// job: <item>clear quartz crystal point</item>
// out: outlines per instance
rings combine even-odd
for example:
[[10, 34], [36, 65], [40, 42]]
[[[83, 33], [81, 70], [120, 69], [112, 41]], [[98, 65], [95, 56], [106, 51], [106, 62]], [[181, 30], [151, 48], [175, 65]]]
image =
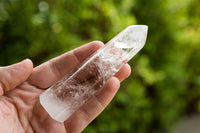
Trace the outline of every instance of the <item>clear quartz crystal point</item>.
[[64, 122], [68, 118], [79, 108], [92, 96], [97, 92], [101, 90], [102, 86], [105, 84], [108, 79], [112, 77], [115, 73], [119, 71], [121, 67], [133, 57], [144, 45], [146, 40], [147, 32], [148, 27], [144, 25], [133, 25], [128, 27], [120, 33], [105, 45], [89, 58], [76, 70], [67, 75], [49, 88], [45, 92], [40, 95], [40, 103], [49, 114], [52, 118], [60, 122]]

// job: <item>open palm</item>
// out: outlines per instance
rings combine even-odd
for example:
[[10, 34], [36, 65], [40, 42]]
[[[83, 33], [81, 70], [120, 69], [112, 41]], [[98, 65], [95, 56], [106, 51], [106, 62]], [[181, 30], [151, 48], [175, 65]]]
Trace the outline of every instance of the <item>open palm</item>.
[[41, 133], [73, 133], [80, 132], [102, 111], [107, 105], [111, 100], [118, 89], [121, 81], [127, 77], [130, 73], [130, 68], [128, 64], [124, 65], [122, 69], [104, 85], [101, 92], [94, 96], [88, 101], [68, 119], [64, 123], [60, 123], [52, 119], [42, 107], [39, 102], [38, 98], [41, 93], [46, 89], [56, 82], [69, 72], [76, 67], [85, 59], [93, 53], [98, 49], [104, 45], [100, 42], [95, 41], [73, 50], [51, 60], [46, 62], [35, 68], [33, 68], [32, 62], [28, 59], [14, 65], [6, 67], [0, 67], [0, 133], [24, 133], [22, 132], [30, 133], [34, 132]]

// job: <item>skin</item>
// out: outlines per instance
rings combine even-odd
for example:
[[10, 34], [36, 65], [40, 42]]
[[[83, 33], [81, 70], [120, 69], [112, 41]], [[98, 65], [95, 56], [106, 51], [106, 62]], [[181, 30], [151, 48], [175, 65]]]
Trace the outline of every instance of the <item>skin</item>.
[[77, 66], [85, 59], [101, 47], [103, 46], [103, 43], [95, 41], [75, 49], [55, 58], [48, 61], [34, 68], [31, 60], [27, 59], [19, 63], [9, 66], [4, 67], [0, 67], [0, 132], [5, 133], [34, 133], [32, 132], [41, 133], [76, 133], [80, 132], [94, 119], [98, 116], [109, 103], [119, 88], [121, 81], [128, 77], [131, 71], [130, 66], [127, 64], [124, 65], [121, 70], [104, 85], [102, 89], [99, 93], [92, 97], [79, 109], [70, 117], [63, 123], [59, 123], [51, 118], [39, 103], [39, 95], [49, 87], [65, 75], [70, 72], [73, 68]]

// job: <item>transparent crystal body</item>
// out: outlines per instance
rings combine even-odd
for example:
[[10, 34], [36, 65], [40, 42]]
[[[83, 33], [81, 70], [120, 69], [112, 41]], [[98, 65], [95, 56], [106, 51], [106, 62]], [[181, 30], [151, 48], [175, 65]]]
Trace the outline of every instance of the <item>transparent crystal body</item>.
[[106, 81], [118, 72], [122, 66], [132, 58], [144, 45], [146, 40], [147, 32], [147, 26], [143, 25], [133, 25], [128, 27], [120, 33], [103, 47], [100, 49], [83, 63], [79, 68], [63, 78], [53, 85], [40, 95], [40, 103], [49, 114], [52, 118], [60, 122], [64, 122], [68, 118], [79, 108], [92, 96], [96, 93], [101, 90], [102, 86], [106, 83]]

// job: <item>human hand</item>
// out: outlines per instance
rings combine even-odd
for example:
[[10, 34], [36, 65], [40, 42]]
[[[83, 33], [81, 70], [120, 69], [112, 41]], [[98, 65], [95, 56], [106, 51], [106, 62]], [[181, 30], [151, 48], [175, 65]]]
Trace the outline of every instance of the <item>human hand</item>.
[[73, 133], [80, 132], [95, 118], [99, 115], [108, 104], [111, 100], [117, 91], [120, 85], [120, 82], [129, 76], [131, 70], [128, 64], [125, 64], [120, 71], [105, 84], [102, 89], [98, 94], [94, 96], [88, 101], [70, 117], [63, 123], [59, 123], [51, 118], [39, 103], [39, 95], [49, 87], [60, 79], [72, 70], [77, 66], [85, 59], [101, 47], [104, 45], [100, 42], [95, 41], [73, 50], [66, 53], [49, 61], [48, 61], [33, 69], [33, 63], [29, 60], [25, 60], [17, 64], [10, 66], [4, 67], [0, 67], [0, 132], [5, 133], [24, 133], [22, 132], [30, 133], [34, 132], [41, 133]]

